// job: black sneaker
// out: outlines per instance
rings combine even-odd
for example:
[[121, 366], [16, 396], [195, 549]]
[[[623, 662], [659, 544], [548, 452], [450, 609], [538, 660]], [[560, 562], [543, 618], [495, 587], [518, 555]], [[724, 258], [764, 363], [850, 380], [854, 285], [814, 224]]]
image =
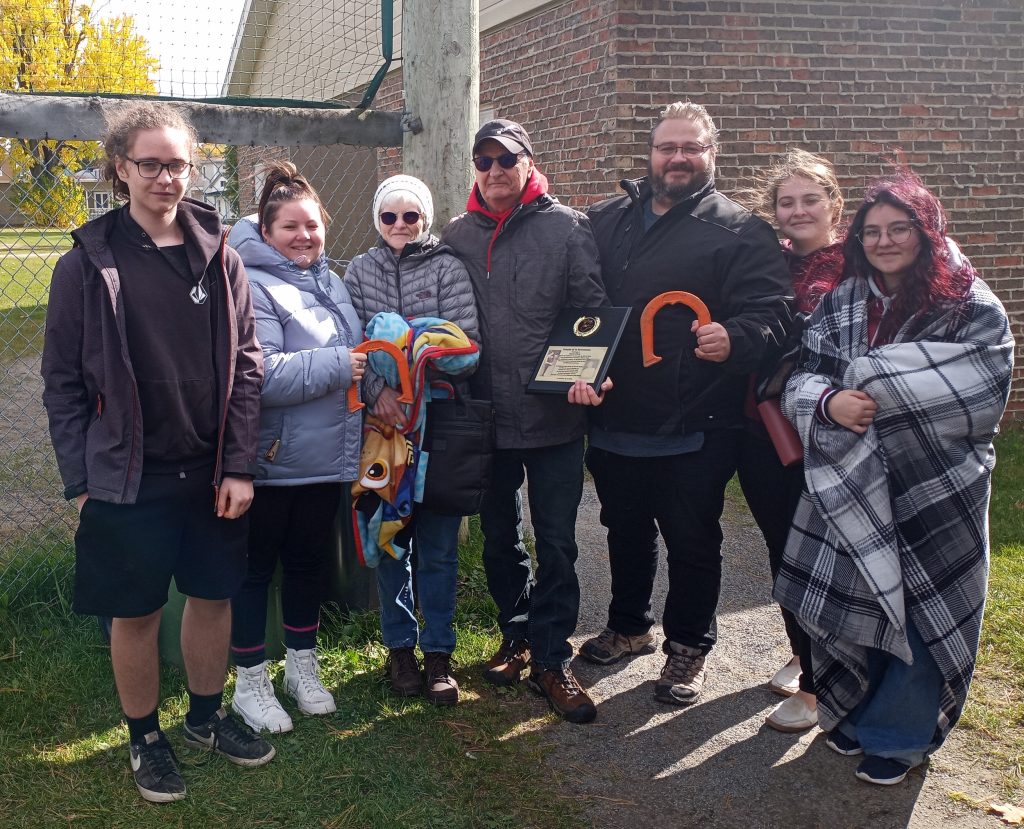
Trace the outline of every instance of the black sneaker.
[[857, 768], [854, 776], [863, 781], [879, 785], [893, 785], [897, 784], [905, 779], [910, 769], [909, 765], [898, 760], [870, 755], [867, 755]]
[[832, 750], [839, 754], [846, 756], [854, 756], [863, 754], [864, 750], [857, 740], [848, 736], [836, 728], [829, 732], [826, 737], [826, 745]]
[[270, 761], [276, 753], [274, 747], [255, 733], [249, 726], [233, 717], [222, 707], [215, 712], [206, 723], [197, 727], [191, 726], [186, 719], [183, 724], [184, 737], [186, 744], [193, 748], [207, 749], [222, 755], [235, 764], [247, 767], [260, 766]]
[[154, 731], [145, 735], [143, 743], [130, 743], [130, 760], [136, 785], [142, 797], [147, 801], [155, 803], [171, 802], [183, 799], [186, 795], [186, 788], [177, 766], [176, 756], [162, 731]]

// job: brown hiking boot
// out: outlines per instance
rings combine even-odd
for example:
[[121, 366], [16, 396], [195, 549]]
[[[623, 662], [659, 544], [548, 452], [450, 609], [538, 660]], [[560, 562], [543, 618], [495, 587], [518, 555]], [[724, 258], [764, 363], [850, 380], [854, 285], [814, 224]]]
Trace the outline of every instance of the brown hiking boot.
[[697, 701], [702, 693], [706, 675], [705, 663], [706, 655], [696, 648], [685, 646], [679, 643], [666, 641], [663, 646], [668, 658], [655, 687], [654, 696], [658, 701], [678, 705], [688, 705]]
[[454, 706], [459, 701], [459, 687], [455, 679], [451, 674], [450, 655], [442, 652], [429, 652], [424, 654], [424, 692], [428, 701], [435, 705], [442, 706]]
[[421, 692], [421, 680], [418, 662], [413, 647], [389, 649], [387, 668], [389, 674], [391, 691], [397, 695], [405, 697], [418, 696]]
[[533, 670], [527, 681], [529, 687], [546, 698], [551, 709], [560, 716], [569, 722], [577, 724], [589, 723], [595, 719], [597, 712], [594, 702], [574, 677], [570, 669], [562, 669]]
[[512, 640], [504, 639], [498, 651], [486, 664], [484, 675], [485, 680], [494, 685], [501, 686], [511, 686], [520, 682], [523, 671], [530, 665], [531, 655], [528, 642], [523, 639]]
[[591, 662], [601, 665], [608, 665], [628, 656], [654, 653], [653, 636], [650, 632], [630, 636], [622, 634], [606, 627], [601, 634], [584, 642], [579, 651], [581, 656]]

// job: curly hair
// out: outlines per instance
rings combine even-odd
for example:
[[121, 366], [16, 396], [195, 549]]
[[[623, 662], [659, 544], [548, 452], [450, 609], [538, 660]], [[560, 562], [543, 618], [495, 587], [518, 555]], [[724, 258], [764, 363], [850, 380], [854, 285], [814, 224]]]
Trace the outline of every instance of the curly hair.
[[774, 223], [776, 215], [776, 205], [780, 186], [791, 178], [798, 177], [803, 178], [822, 187], [830, 200], [832, 210], [831, 223], [834, 232], [842, 217], [844, 201], [833, 165], [827, 159], [799, 148], [789, 148], [781, 161], [756, 175], [753, 205], [755, 213], [770, 223]]
[[286, 203], [310, 199], [318, 205], [325, 228], [330, 221], [330, 217], [325, 209], [317, 192], [292, 162], [276, 161], [267, 165], [264, 169], [266, 179], [260, 196], [258, 211], [260, 229], [270, 229], [280, 208]]
[[945, 239], [946, 217], [940, 202], [919, 177], [907, 168], [898, 167], [894, 172], [872, 182], [868, 187], [862, 204], [853, 217], [843, 247], [845, 261], [842, 279], [858, 276], [868, 279], [876, 277], [878, 273], [868, 260], [859, 236], [863, 229], [868, 211], [877, 204], [887, 204], [907, 214], [912, 224], [919, 230], [920, 252], [909, 272], [901, 279], [900, 288], [893, 300], [891, 312], [882, 322], [887, 335], [916, 315], [962, 299], [968, 290], [974, 277], [973, 269], [966, 267], [952, 268], [950, 261], [950, 251]]
[[133, 101], [115, 105], [105, 110], [106, 133], [103, 142], [105, 157], [101, 172], [104, 179], [111, 181], [113, 193], [116, 197], [127, 200], [131, 197], [127, 183], [121, 180], [116, 171], [117, 162], [128, 158], [137, 133], [144, 131], [168, 128], [180, 130], [187, 135], [190, 151], [198, 144], [198, 135], [193, 125], [180, 110], [166, 103], [143, 101]]

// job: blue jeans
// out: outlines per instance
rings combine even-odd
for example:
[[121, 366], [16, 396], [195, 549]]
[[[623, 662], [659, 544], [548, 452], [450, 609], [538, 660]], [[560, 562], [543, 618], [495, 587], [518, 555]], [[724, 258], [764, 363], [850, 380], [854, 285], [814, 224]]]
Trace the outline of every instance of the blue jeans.
[[[483, 560], [489, 589], [498, 607], [500, 628], [505, 639], [528, 639], [534, 663], [540, 669], [569, 667], [573, 652], [567, 638], [576, 630], [580, 591], [575, 567], [578, 551], [575, 539], [575, 523], [583, 485], [583, 438], [565, 444], [541, 448], [498, 450], [495, 455], [492, 482], [481, 506], [481, 526], [484, 536]], [[534, 575], [530, 557], [523, 541], [521, 486], [527, 478], [538, 571]]]
[[866, 755], [894, 759], [915, 767], [923, 762], [933, 742], [937, 726], [944, 678], [917, 630], [908, 617], [907, 632], [914, 663], [909, 666], [893, 655], [876, 649], [868, 650], [868, 673], [869, 685], [865, 698], [838, 724], [839, 731], [861, 743]]
[[[456, 640], [453, 623], [456, 599], [458, 533], [461, 517], [442, 515], [417, 507], [414, 516], [413, 554], [399, 561], [385, 554], [376, 570], [383, 641], [388, 648], [415, 647], [418, 639], [422, 652], [440, 652], [451, 654], [455, 648]], [[411, 559], [416, 558], [416, 590], [424, 623], [422, 634], [416, 616]]]

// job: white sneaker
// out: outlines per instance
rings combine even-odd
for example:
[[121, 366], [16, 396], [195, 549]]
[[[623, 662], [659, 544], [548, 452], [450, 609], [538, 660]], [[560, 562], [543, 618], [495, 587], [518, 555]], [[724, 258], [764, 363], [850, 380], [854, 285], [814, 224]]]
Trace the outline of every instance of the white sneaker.
[[278, 733], [290, 732], [293, 728], [293, 722], [276, 697], [267, 672], [267, 662], [249, 668], [237, 666], [236, 671], [237, 675], [235, 692], [231, 705], [233, 709], [250, 727], [258, 732], [262, 730]]
[[285, 672], [285, 690], [297, 703], [299, 708], [303, 713], [313, 715], [333, 713], [337, 710], [334, 698], [319, 680], [317, 655], [314, 649], [296, 650], [288, 648], [286, 653]]
[[791, 661], [778, 670], [769, 682], [769, 687], [771, 691], [782, 696], [791, 696], [799, 690], [799, 681], [802, 671], [797, 657], [793, 657]]
[[778, 731], [786, 733], [798, 733], [812, 728], [818, 724], [816, 708], [811, 708], [800, 695], [794, 695], [781, 702], [769, 715], [766, 719], [766, 725]]

